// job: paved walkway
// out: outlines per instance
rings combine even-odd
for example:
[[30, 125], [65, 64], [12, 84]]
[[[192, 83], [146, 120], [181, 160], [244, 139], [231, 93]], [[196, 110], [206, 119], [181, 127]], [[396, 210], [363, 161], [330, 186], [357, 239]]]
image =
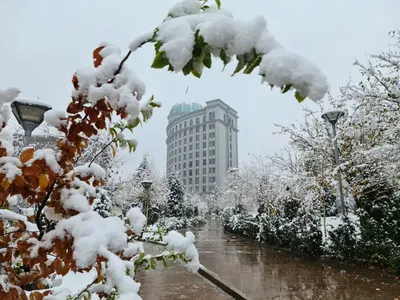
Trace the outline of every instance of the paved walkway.
[[183, 266], [178, 263], [171, 262], [167, 270], [163, 267], [162, 263], [158, 263], [156, 270], [143, 271], [139, 272], [138, 277], [139, 281], [142, 282], [141, 295], [144, 300], [176, 300], [180, 299], [197, 300], [230, 300], [232, 298], [197, 274], [192, 273]]

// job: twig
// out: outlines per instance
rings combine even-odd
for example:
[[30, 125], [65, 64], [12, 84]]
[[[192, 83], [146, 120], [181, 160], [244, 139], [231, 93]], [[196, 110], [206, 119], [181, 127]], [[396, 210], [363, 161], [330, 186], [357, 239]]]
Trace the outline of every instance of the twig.
[[98, 281], [98, 277], [97, 277], [89, 284], [81, 291], [72, 298], [75, 299], [80, 299], [78, 298], [84, 294], [82, 293], [89, 292], [88, 289], [94, 284]]
[[40, 232], [38, 239], [40, 242], [44, 234], [44, 230], [41, 223], [42, 211], [46, 204], [55, 186], [57, 179], [53, 182], [53, 183], [50, 189], [41, 203], [38, 208], [38, 210], [35, 217], [35, 221], [38, 228]]
[[118, 139], [116, 138], [113, 139], [107, 144], [102, 148], [102, 150], [98, 152], [90, 162], [88, 167], [90, 167], [97, 157], [108, 147], [114, 142]]

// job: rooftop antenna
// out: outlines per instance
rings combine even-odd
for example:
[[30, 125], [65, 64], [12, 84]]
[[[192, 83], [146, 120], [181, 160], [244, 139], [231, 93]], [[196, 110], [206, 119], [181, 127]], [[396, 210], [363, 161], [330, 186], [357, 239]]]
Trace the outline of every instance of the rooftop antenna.
[[187, 95], [188, 93], [189, 86], [188, 84], [185, 94]]

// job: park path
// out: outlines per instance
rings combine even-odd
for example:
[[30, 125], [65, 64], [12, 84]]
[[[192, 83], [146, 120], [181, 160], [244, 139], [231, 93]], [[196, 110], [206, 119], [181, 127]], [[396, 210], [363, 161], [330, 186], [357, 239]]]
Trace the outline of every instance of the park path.
[[275, 300], [335, 299], [346, 300], [387, 299], [392, 300], [400, 297], [400, 278], [392, 276], [379, 276], [374, 272], [357, 267], [351, 268], [337, 265], [331, 265], [310, 259], [300, 258], [284, 251], [277, 250], [270, 246], [259, 243], [253, 240], [226, 232], [219, 221], [212, 219], [206, 225], [192, 230], [195, 234], [197, 239], [196, 246], [199, 252], [201, 263], [208, 269], [216, 273], [224, 280], [230, 283], [252, 299]]
[[[253, 300], [312, 300], [316, 299], [357, 300], [400, 299], [400, 278], [386, 275], [378, 276], [379, 272], [368, 270], [358, 267], [351, 267], [302, 258], [257, 242], [253, 240], [226, 232], [218, 220], [211, 219], [204, 226], [189, 229], [196, 235], [196, 246], [199, 252], [201, 264]], [[199, 275], [191, 273], [183, 266], [178, 263], [173, 263], [168, 269], [164, 269], [160, 263], [156, 271], [141, 272], [139, 276], [143, 278], [142, 297], [146, 300], [207, 299], [218, 300], [233, 299]]]

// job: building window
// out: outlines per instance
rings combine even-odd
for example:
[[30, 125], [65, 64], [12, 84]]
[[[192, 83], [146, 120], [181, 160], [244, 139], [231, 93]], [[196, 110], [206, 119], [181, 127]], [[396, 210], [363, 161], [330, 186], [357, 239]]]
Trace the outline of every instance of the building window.
[[196, 119], [196, 124], [199, 124], [200, 122], [200, 118], [198, 116]]
[[215, 112], [210, 112], [209, 115], [209, 120], [214, 120], [215, 118]]
[[188, 135], [187, 134], [187, 130], [184, 130], [184, 136]]
[[187, 138], [184, 138], [184, 144], [188, 143], [187, 142]]
[[203, 184], [207, 183], [206, 182], [206, 177], [203, 177]]
[[196, 160], [196, 167], [199, 167], [199, 160]]
[[179, 154], [181, 154], [181, 148], [179, 148]]
[[192, 161], [190, 161], [189, 164], [189, 168], [192, 168]]
[[187, 127], [187, 121], [184, 121], [184, 127]]
[[206, 122], [206, 116], [204, 114], [203, 118], [203, 122]]
[[196, 128], [196, 133], [199, 133], [200, 131], [200, 127], [198, 125]]
[[215, 181], [215, 177], [210, 177], [210, 183], [214, 183]]
[[206, 125], [203, 125], [203, 130], [205, 133], [206, 129]]
[[184, 154], [183, 157], [184, 160], [188, 159], [187, 158], [186, 154]]
[[190, 122], [190, 126], [194, 125], [193, 124], [193, 120], [191, 118]]
[[193, 152], [189, 153], [189, 159], [192, 159], [193, 157], [193, 153], [191, 153]]
[[206, 148], [206, 142], [203, 142], [203, 148]]
[[196, 192], [199, 192], [199, 186], [196, 186]]
[[206, 140], [206, 133], [204, 133], [203, 136], [203, 140]]
[[[183, 162], [183, 167], [185, 170], [186, 166], [186, 162]], [[187, 174], [186, 173], [186, 171], [184, 171], [184, 174]], [[183, 175], [185, 176], [187, 175], [185, 175]]]
[[199, 158], [199, 151], [197, 151], [196, 154], [196, 158]]
[[200, 144], [198, 143], [196, 143], [196, 150], [199, 150], [200, 148]]
[[189, 176], [192, 176], [192, 170], [189, 170]]
[[[196, 177], [195, 180], [195, 184], [199, 184], [199, 177]], [[197, 188], [198, 188], [198, 187], [197, 186]]]
[[189, 184], [192, 184], [192, 178], [189, 178]]
[[193, 137], [190, 137], [189, 140], [190, 143], [194, 142], [193, 141]]
[[190, 134], [193, 134], [193, 128], [190, 128]]
[[215, 141], [210, 141], [209, 144], [210, 147], [215, 147]]
[[196, 135], [196, 142], [199, 142], [200, 140], [200, 135]]
[[187, 150], [187, 146], [184, 146], [184, 150], [182, 151], [186, 152]]
[[[203, 165], [204, 167], [207, 163], [207, 160], [205, 159], [203, 159]], [[205, 170], [205, 169], [204, 168], [204, 170]], [[205, 173], [205, 172], [204, 171], [204, 173]]]
[[205, 150], [203, 150], [203, 157], [206, 157], [207, 155], [207, 151]]
[[[196, 172], [196, 176], [200, 175], [199, 174], [199, 169], [197, 167]], [[197, 181], [196, 183], [198, 183]]]
[[206, 191], [206, 186], [204, 186], [202, 188], [204, 194]]
[[186, 179], [183, 179], [183, 184], [186, 185]]
[[189, 146], [189, 151], [192, 151], [193, 149], [193, 145], [191, 143]]

